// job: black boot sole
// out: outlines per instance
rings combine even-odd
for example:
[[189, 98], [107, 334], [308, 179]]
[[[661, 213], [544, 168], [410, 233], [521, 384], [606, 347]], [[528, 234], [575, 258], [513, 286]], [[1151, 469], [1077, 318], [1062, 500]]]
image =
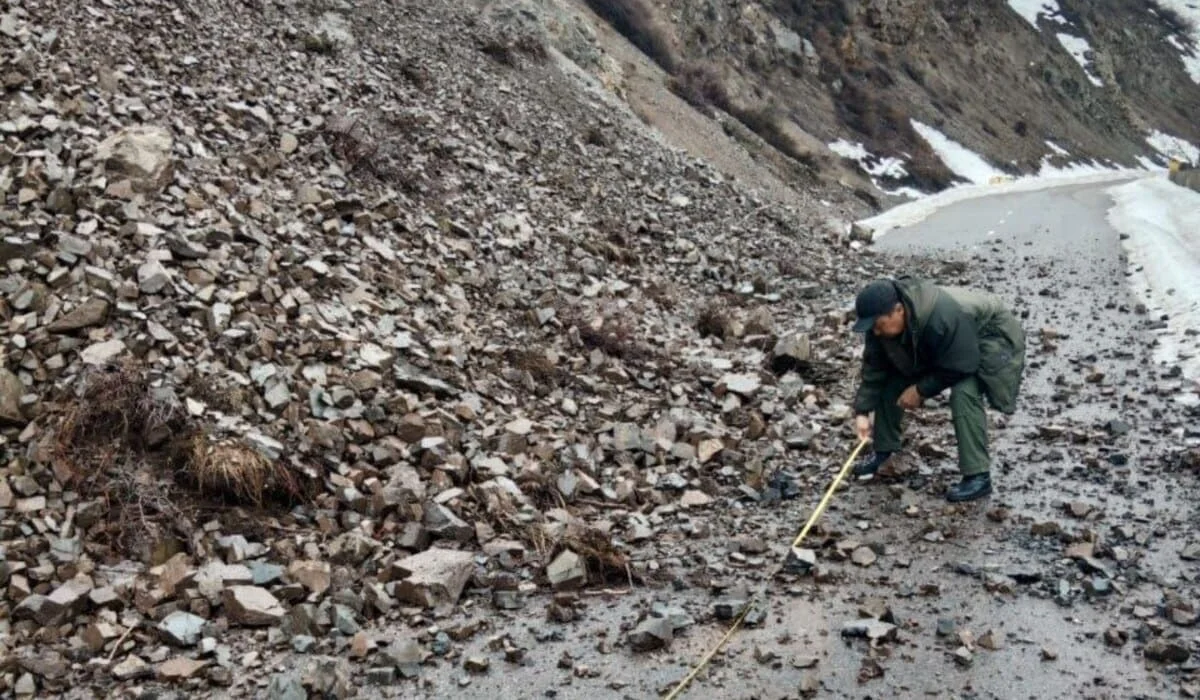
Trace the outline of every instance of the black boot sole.
[[990, 496], [992, 492], [992, 488], [990, 484], [987, 487], [977, 493], [973, 493], [967, 497], [952, 493], [947, 494], [946, 498], [948, 502], [955, 503], [969, 502], [981, 499]]

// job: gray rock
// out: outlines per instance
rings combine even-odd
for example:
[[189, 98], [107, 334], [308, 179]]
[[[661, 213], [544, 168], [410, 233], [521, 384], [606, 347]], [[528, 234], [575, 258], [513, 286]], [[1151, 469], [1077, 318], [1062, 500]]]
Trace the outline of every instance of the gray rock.
[[475, 533], [474, 528], [459, 518], [446, 506], [435, 503], [428, 503], [425, 508], [424, 529], [435, 538], [464, 542], [468, 542], [473, 538]]
[[21, 408], [21, 399], [24, 394], [24, 388], [19, 378], [14, 374], [6, 369], [0, 368], [0, 424], [8, 423], [21, 425], [25, 423]]
[[784, 568], [787, 572], [801, 575], [809, 573], [813, 570], [817, 563], [817, 559], [815, 551], [809, 549], [797, 547], [792, 547], [785, 560]]
[[287, 612], [276, 598], [265, 589], [247, 585], [238, 585], [225, 588], [223, 595], [223, 601], [226, 613], [232, 624], [251, 626], [260, 626], [278, 624]]
[[272, 677], [267, 689], [267, 700], [308, 700], [308, 694], [304, 687], [299, 674], [293, 672], [277, 674]]
[[660, 618], [648, 618], [628, 634], [628, 639], [631, 649], [636, 652], [648, 652], [663, 648], [671, 643], [673, 639], [673, 631], [671, 621]]
[[719, 382], [725, 386], [727, 390], [748, 398], [753, 396], [761, 387], [762, 383], [758, 376], [753, 374], [730, 374], [723, 377]]
[[103, 325], [107, 320], [110, 308], [108, 300], [96, 297], [91, 297], [70, 311], [47, 326], [47, 331], [53, 333], [66, 333], [91, 327]]
[[681, 608], [660, 603], [655, 603], [652, 607], [652, 615], [661, 618], [668, 620], [671, 624], [674, 633], [678, 634], [679, 632], [688, 628], [695, 624], [694, 618]]
[[438, 398], [445, 399], [451, 399], [456, 397], [460, 394], [460, 390], [443, 381], [424, 375], [420, 370], [403, 362], [399, 362], [394, 369], [397, 387], [421, 394], [432, 394]]
[[333, 626], [342, 634], [348, 636], [352, 636], [360, 630], [360, 627], [356, 620], [355, 612], [346, 606], [338, 604], [333, 607]]
[[425, 607], [433, 607], [437, 605], [456, 602], [474, 571], [475, 566], [473, 553], [435, 547], [402, 560], [393, 565], [393, 577], [396, 581], [394, 597], [399, 601]]
[[176, 611], [165, 618], [158, 624], [158, 629], [164, 640], [177, 646], [188, 647], [196, 645], [200, 640], [203, 628], [206, 623], [205, 619], [196, 615], [181, 611]]
[[382, 659], [388, 663], [398, 671], [403, 678], [414, 678], [419, 675], [420, 667], [425, 661], [427, 654], [418, 643], [412, 640], [399, 640], [394, 642], [386, 649], [381, 652]]
[[1190, 657], [1190, 651], [1184, 644], [1177, 640], [1169, 640], [1157, 638], [1149, 642], [1145, 647], [1143, 651], [1145, 658], [1154, 661], [1173, 664], [1181, 664], [1187, 662]]
[[97, 147], [96, 157], [110, 174], [127, 177], [132, 181], [135, 191], [144, 192], [155, 192], [164, 188], [173, 178], [173, 166], [171, 158], [173, 139], [170, 132], [162, 127], [146, 125], [128, 127], [108, 138]]
[[395, 668], [388, 666], [386, 667], [373, 667], [367, 671], [367, 684], [375, 686], [387, 686], [395, 683], [397, 672]]
[[873, 619], [862, 619], [844, 624], [841, 631], [842, 635], [848, 637], [862, 637], [874, 641], [893, 639], [897, 629], [896, 625]]
[[279, 565], [266, 563], [257, 561], [252, 561], [248, 565], [253, 577], [253, 584], [257, 586], [263, 586], [277, 582], [283, 577], [285, 569]]
[[107, 341], [95, 343], [82, 350], [79, 357], [85, 365], [100, 366], [110, 364], [126, 350], [125, 342], [115, 338]]
[[113, 677], [120, 681], [125, 681], [149, 677], [153, 675], [154, 671], [153, 667], [136, 655], [131, 654], [113, 667], [112, 672]]
[[158, 260], [152, 260], [143, 264], [138, 268], [137, 277], [140, 291], [145, 294], [156, 294], [162, 291], [170, 282], [170, 274]]
[[585, 561], [570, 549], [562, 551], [546, 568], [546, 575], [552, 586], [557, 590], [578, 588], [587, 584], [587, 571]]

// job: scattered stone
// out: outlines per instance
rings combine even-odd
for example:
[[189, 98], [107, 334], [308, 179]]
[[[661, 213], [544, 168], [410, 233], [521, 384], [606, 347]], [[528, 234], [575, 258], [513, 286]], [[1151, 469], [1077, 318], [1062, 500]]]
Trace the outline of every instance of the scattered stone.
[[978, 638], [977, 645], [981, 648], [991, 651], [996, 651], [1003, 647], [1003, 634], [992, 630], [988, 630]]
[[112, 676], [119, 681], [126, 681], [150, 677], [154, 675], [154, 668], [139, 657], [131, 654], [115, 665], [112, 669]]
[[1147, 643], [1143, 651], [1144, 656], [1149, 660], [1171, 664], [1181, 664], [1187, 662], [1190, 657], [1190, 650], [1179, 641], [1156, 638]]
[[231, 622], [238, 625], [259, 626], [277, 624], [286, 616], [286, 611], [275, 597], [265, 589], [247, 585], [237, 585], [224, 589], [223, 600], [225, 610]]
[[159, 623], [158, 628], [165, 641], [176, 646], [189, 647], [194, 646], [199, 643], [206, 620], [193, 614], [181, 611], [176, 611], [165, 618]]
[[853, 563], [864, 568], [870, 566], [876, 562], [878, 557], [872, 548], [865, 545], [854, 550], [851, 556]]
[[813, 571], [817, 563], [816, 553], [812, 550], [798, 547], [792, 547], [789, 552], [784, 564], [784, 570], [790, 573], [801, 575], [807, 574]]
[[161, 680], [169, 682], [176, 682], [191, 679], [202, 670], [208, 666], [209, 662], [180, 657], [176, 657], [159, 665], [157, 669], [157, 677]]
[[156, 192], [162, 189], [170, 182], [174, 172], [171, 157], [173, 138], [167, 129], [157, 126], [146, 125], [128, 127], [109, 137], [97, 146], [96, 157], [111, 174], [129, 178], [136, 192]]
[[468, 552], [435, 547], [401, 560], [393, 565], [394, 578], [398, 579], [393, 596], [399, 601], [425, 607], [432, 607], [442, 604], [452, 604], [457, 601], [475, 568], [474, 557]]
[[561, 552], [547, 567], [546, 573], [551, 585], [557, 590], [578, 588], [587, 584], [587, 572], [586, 565], [583, 559], [567, 548]]
[[648, 652], [663, 648], [671, 643], [673, 639], [673, 630], [670, 621], [660, 618], [647, 618], [634, 630], [629, 633], [628, 638], [631, 649], [636, 652]]
[[844, 624], [841, 631], [842, 635], [846, 637], [863, 637], [873, 641], [882, 641], [894, 639], [897, 631], [896, 625], [873, 619], [863, 619]]

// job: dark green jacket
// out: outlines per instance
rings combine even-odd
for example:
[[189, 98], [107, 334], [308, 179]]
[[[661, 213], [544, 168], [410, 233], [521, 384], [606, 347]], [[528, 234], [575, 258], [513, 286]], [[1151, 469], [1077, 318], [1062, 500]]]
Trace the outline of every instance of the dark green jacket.
[[898, 375], [912, 381], [924, 398], [935, 396], [968, 376], [977, 375], [993, 408], [1009, 414], [1013, 413], [1024, 367], [1025, 334], [1017, 318], [996, 296], [987, 293], [958, 287], [941, 287], [917, 278], [901, 277], [896, 283], [900, 298], [906, 309], [906, 331], [897, 339], [882, 339], [870, 332], [866, 334], [862, 365], [862, 380], [856, 396], [854, 409], [861, 415], [874, 411], [890, 378]]

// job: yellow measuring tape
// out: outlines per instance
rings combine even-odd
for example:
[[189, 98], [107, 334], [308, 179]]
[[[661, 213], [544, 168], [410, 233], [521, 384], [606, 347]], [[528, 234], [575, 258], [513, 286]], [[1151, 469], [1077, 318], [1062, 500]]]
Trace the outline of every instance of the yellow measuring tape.
[[[704, 656], [693, 670], [666, 696], [663, 700], [675, 700], [690, 683], [729, 640], [740, 626], [755, 602], [756, 595], [747, 602], [728, 630], [713, 648]], [[812, 514], [789, 548], [789, 552], [804, 540], [812, 527], [823, 513], [836, 490], [849, 471], [853, 463], [867, 443], [864, 439], [858, 444], [842, 467]], [[777, 567], [767, 579], [771, 580], [781, 567]]]

